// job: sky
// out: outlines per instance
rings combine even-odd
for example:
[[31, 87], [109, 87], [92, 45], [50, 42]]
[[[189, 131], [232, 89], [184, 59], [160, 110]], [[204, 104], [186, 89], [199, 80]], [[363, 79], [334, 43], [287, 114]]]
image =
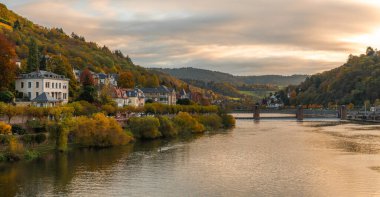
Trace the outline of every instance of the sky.
[[101, 45], [109, 46], [113, 50], [120, 49], [124, 54], [128, 54], [136, 64], [146, 67], [163, 67], [168, 68], [193, 67], [220, 71], [237, 75], [252, 75], [275, 74], [289, 75], [294, 74], [312, 74], [332, 69], [341, 65], [346, 61], [349, 54], [358, 55], [365, 52], [367, 45], [380, 49], [380, 1], [376, 0], [222, 0], [84, 0], [0, 0], [10, 9], [38, 24], [49, 27], [62, 27], [67, 34], [74, 32], [85, 37], [88, 41], [94, 41]]

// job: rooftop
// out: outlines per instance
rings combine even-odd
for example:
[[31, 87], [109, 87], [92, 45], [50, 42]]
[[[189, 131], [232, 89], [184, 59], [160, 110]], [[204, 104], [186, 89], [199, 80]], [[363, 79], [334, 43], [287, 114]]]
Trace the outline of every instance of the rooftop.
[[52, 97], [45, 92], [43, 92], [43, 93], [39, 95], [39, 96], [32, 100], [32, 102], [43, 103], [54, 102], [58, 102], [58, 100]]
[[19, 75], [18, 78], [21, 79], [41, 79], [45, 78], [49, 79], [66, 80], [70, 80], [63, 75], [59, 75], [52, 72], [40, 70], [41, 71], [35, 71], [30, 73], [24, 74]]

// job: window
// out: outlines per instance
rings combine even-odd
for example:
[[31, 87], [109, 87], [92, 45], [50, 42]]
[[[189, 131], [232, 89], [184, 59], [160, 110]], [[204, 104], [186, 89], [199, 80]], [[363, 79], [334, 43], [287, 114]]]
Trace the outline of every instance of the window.
[[39, 92], [36, 92], [36, 97], [38, 97], [39, 96]]
[[50, 88], [50, 82], [46, 82], [45, 86], [46, 88]]
[[52, 83], [52, 87], [54, 90], [54, 83]]
[[28, 98], [31, 99], [31, 92], [28, 92]]
[[33, 83], [29, 82], [28, 83], [28, 88], [31, 88], [31, 84]]
[[63, 99], [66, 100], [67, 98], [66, 93], [63, 93]]
[[61, 83], [59, 83], [59, 89], [61, 89]]
[[24, 82], [21, 82], [21, 88], [24, 88]]
[[39, 82], [36, 82], [36, 88], [39, 88]]

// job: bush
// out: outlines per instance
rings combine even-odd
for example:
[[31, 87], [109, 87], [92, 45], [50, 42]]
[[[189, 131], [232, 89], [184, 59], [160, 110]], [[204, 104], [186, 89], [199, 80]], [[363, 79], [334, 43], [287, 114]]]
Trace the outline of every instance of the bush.
[[44, 132], [46, 131], [45, 126], [46, 125], [41, 122], [42, 121], [36, 120], [28, 120], [26, 123], [27, 128], [32, 131], [36, 133]]
[[198, 121], [205, 126], [207, 130], [215, 130], [219, 129], [223, 127], [222, 120], [223, 119], [216, 114], [212, 114], [210, 115], [201, 115], [197, 117]]
[[25, 144], [33, 145], [34, 144], [40, 144], [46, 141], [46, 137], [47, 138], [45, 134], [41, 133], [39, 134], [28, 134], [21, 136], [20, 140]]
[[14, 134], [23, 135], [27, 132], [26, 131], [21, 125], [18, 125], [14, 124], [16, 125], [12, 125], [12, 133]]
[[24, 151], [23, 144], [19, 143], [17, 139], [18, 138], [12, 137], [9, 140], [9, 152], [12, 154], [20, 154]]
[[221, 114], [223, 115], [220, 115], [222, 119], [222, 123], [225, 129], [226, 128], [233, 128], [235, 126], [236, 122], [235, 118], [231, 115], [225, 114]]
[[13, 101], [14, 97], [13, 93], [9, 91], [0, 91], [0, 102], [9, 103], [11, 103]]
[[173, 119], [173, 121], [175, 124], [178, 131], [183, 132], [190, 132], [197, 133], [205, 131], [205, 127], [189, 114], [186, 112], [179, 112]]
[[34, 142], [34, 135], [30, 134], [26, 134], [26, 135], [21, 136], [20, 140], [25, 144], [27, 144], [32, 145]]
[[157, 138], [162, 136], [162, 135], [158, 129], [160, 125], [160, 123], [158, 119], [154, 117], [134, 117], [129, 120], [129, 127], [135, 137], [140, 138], [152, 139]]
[[128, 135], [123, 130], [119, 124], [116, 120], [112, 118], [108, 118], [102, 113], [98, 113], [89, 118], [90, 117], [79, 117], [76, 119], [74, 119], [75, 125], [71, 130], [73, 134], [74, 140], [78, 145], [89, 147], [106, 147], [120, 145], [124, 145], [128, 143], [132, 140], [132, 137]]
[[27, 160], [32, 160], [36, 159], [40, 157], [40, 153], [36, 151], [31, 150], [27, 150], [24, 154], [24, 158]]
[[173, 123], [168, 117], [164, 116], [160, 116], [158, 119], [160, 124], [159, 128], [158, 128], [161, 133], [164, 137], [173, 137], [177, 135], [178, 133]]
[[0, 134], [7, 135], [13, 134], [12, 133], [12, 126], [3, 122], [0, 122]]
[[46, 141], [46, 137], [47, 138], [45, 134], [41, 133], [34, 136], [34, 141], [38, 144], [40, 144]]
[[2, 162], [6, 161], [6, 156], [4, 154], [0, 153], [0, 162]]
[[4, 145], [9, 144], [10, 138], [11, 137], [13, 136], [4, 135], [0, 135], [0, 145]]

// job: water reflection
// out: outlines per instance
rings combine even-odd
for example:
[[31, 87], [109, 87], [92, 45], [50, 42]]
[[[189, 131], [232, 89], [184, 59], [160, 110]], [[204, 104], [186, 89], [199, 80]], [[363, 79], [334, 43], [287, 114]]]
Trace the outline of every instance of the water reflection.
[[380, 195], [380, 134], [377, 126], [337, 122], [293, 121], [266, 121], [238, 120], [236, 129], [229, 131], [212, 132], [202, 135], [166, 140], [156, 140], [137, 143], [133, 145], [118, 148], [94, 150], [90, 149], [80, 149], [64, 154], [52, 154], [38, 161], [0, 165], [0, 196], [369, 196]]

